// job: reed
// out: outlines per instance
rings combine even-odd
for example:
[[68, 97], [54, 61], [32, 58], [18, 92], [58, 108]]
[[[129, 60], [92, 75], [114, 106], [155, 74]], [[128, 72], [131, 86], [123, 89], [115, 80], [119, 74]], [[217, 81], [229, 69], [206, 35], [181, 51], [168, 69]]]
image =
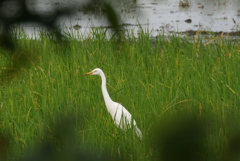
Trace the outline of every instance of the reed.
[[[150, 37], [148, 33], [140, 32], [138, 39], [131, 34], [117, 46], [114, 39], [108, 38], [104, 30], [95, 29], [88, 38], [71, 38], [69, 47], [65, 49], [51, 42], [50, 38], [42, 36], [40, 40], [31, 40], [27, 38], [23, 38], [16, 40], [21, 47], [34, 55], [29, 68], [23, 68], [18, 76], [9, 83], [1, 86], [1, 119], [0, 123], [2, 131], [9, 133], [11, 139], [8, 154], [11, 161], [29, 154], [29, 149], [33, 149], [41, 143], [47, 140], [56, 144], [58, 138], [55, 134], [53, 125], [58, 123], [64, 116], [73, 118], [71, 133], [66, 135], [74, 135], [74, 147], [84, 149], [96, 155], [106, 155], [111, 158], [120, 158], [133, 161], [158, 160], [158, 149], [153, 146], [154, 140], [153, 133], [161, 130], [161, 121], [173, 118], [181, 113], [207, 119], [206, 134], [203, 144], [206, 150], [206, 160], [221, 157], [223, 152], [228, 146], [228, 138], [233, 136], [233, 129], [239, 129], [238, 125], [240, 112], [239, 105], [240, 77], [239, 73], [240, 65], [239, 45], [230, 40], [214, 41], [208, 44], [199, 39], [197, 42], [173, 36], [167, 38], [160, 35], [155, 38]], [[113, 100], [121, 103], [130, 111], [143, 133], [143, 141], [139, 140], [131, 130], [126, 132], [117, 129], [107, 111], [103, 99], [100, 86], [100, 77], [94, 76], [88, 78], [81, 75], [97, 67], [103, 69], [107, 78], [107, 88]], [[1, 55], [2, 70], [6, 65], [7, 57]]]

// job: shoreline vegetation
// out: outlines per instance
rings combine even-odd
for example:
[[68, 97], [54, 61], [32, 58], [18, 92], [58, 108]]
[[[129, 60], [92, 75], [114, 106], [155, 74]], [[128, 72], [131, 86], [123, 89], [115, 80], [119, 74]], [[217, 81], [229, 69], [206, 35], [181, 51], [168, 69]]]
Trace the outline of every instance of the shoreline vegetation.
[[[3, 152], [7, 160], [19, 160], [19, 158], [36, 159], [41, 157], [62, 159], [71, 155], [75, 155], [95, 160], [99, 157], [111, 160], [141, 161], [158, 160], [167, 160], [172, 155], [179, 152], [184, 159], [191, 153], [190, 157], [202, 158], [206, 160], [219, 160], [225, 157], [235, 157], [233, 141], [239, 146], [240, 90], [240, 45], [236, 40], [224, 39], [219, 35], [213, 36], [203, 41], [199, 33], [198, 40], [190, 37], [183, 38], [173, 35], [166, 38], [163, 34], [153, 38], [147, 33], [140, 31], [137, 38], [131, 33], [119, 42], [112, 38], [108, 38], [106, 29], [95, 29], [87, 39], [70, 38], [67, 45], [55, 44], [47, 33], [41, 35], [41, 39], [35, 40], [28, 39], [23, 32], [20, 39], [15, 40], [16, 45], [28, 60], [28, 64], [20, 69], [18, 75], [1, 85], [0, 124], [2, 137], [8, 140], [7, 150]], [[101, 92], [99, 77], [82, 77], [83, 74], [97, 67], [101, 68], [106, 72], [108, 90], [113, 100], [121, 103], [132, 114], [143, 134], [144, 139], [140, 141], [132, 130], [126, 131], [119, 130], [114, 124], [106, 109]], [[9, 56], [8, 52], [1, 48], [1, 74], [8, 71], [18, 67], [15, 63], [15, 55]], [[184, 122], [190, 118], [195, 121]], [[189, 146], [182, 148], [181, 144]], [[174, 152], [168, 155], [169, 150]]]

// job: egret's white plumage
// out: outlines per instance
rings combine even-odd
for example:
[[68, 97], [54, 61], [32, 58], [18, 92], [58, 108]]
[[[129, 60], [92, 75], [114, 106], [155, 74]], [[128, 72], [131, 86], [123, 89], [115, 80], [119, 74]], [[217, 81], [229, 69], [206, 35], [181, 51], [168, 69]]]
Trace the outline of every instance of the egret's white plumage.
[[116, 102], [112, 101], [112, 100], [109, 95], [106, 86], [106, 78], [104, 72], [99, 68], [97, 68], [92, 71], [88, 73], [84, 74], [85, 75], [100, 75], [101, 79], [102, 79], [102, 83], [101, 88], [102, 86], [102, 92], [107, 109], [109, 113], [110, 113], [115, 124], [122, 129], [128, 129], [132, 127], [133, 125], [133, 127], [136, 132], [137, 136], [141, 139], [142, 139], [142, 135], [141, 131], [137, 126], [136, 122], [133, 118], [132, 120], [132, 116], [127, 109], [126, 109], [120, 104]]

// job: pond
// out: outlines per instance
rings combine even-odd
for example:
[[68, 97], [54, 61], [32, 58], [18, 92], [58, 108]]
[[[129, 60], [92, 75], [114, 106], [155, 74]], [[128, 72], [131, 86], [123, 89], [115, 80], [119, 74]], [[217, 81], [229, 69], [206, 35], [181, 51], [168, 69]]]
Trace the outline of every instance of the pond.
[[[144, 31], [151, 31], [152, 36], [155, 36], [160, 33], [169, 34], [167, 33], [188, 32], [203, 30], [217, 32], [234, 33], [239, 31], [240, 9], [240, 0], [154, 0], [138, 0], [135, 2], [131, 2], [127, 0], [117, 1], [113, 5], [119, 14], [121, 19], [121, 23], [125, 28], [130, 30], [137, 34], [140, 24]], [[99, 14], [87, 14], [81, 11], [78, 7], [75, 8], [71, 17], [64, 16], [59, 19], [58, 23], [64, 31], [75, 33], [82, 33], [86, 34], [90, 33], [92, 27], [108, 27], [109, 25], [103, 15]], [[35, 12], [49, 13], [55, 8], [65, 8], [73, 6], [82, 6], [86, 1], [74, 0], [36, 1], [28, 1], [28, 7], [32, 9]], [[38, 24], [24, 24], [23, 27], [27, 34], [31, 37], [37, 36], [36, 32], [39, 28]]]

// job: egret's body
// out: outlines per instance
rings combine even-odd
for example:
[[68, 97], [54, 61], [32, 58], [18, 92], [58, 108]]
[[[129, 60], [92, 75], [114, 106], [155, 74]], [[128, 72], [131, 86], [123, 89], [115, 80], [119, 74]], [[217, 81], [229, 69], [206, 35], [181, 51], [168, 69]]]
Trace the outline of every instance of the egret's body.
[[102, 93], [104, 98], [105, 104], [109, 113], [110, 113], [115, 124], [122, 129], [128, 129], [132, 127], [133, 127], [136, 132], [137, 136], [140, 138], [142, 138], [142, 134], [140, 130], [137, 126], [136, 121], [132, 119], [132, 116], [127, 109], [126, 109], [120, 104], [116, 102], [112, 101], [112, 100], [109, 95], [106, 86], [106, 78], [104, 73], [101, 69], [97, 68], [92, 71], [88, 73], [84, 74], [87, 75], [100, 75], [100, 76], [102, 80], [102, 86], [101, 84], [102, 89]]

